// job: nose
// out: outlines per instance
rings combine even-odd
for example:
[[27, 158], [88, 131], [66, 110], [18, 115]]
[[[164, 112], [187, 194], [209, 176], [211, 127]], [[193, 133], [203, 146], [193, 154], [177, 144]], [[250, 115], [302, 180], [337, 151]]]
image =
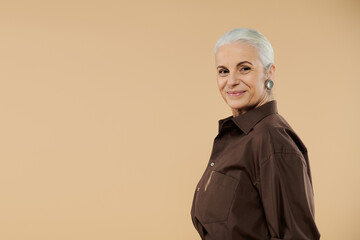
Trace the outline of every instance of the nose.
[[233, 87], [239, 84], [240, 82], [241, 81], [239, 77], [236, 73], [237, 72], [232, 72], [234, 73], [230, 73], [227, 81], [227, 85], [230, 87]]

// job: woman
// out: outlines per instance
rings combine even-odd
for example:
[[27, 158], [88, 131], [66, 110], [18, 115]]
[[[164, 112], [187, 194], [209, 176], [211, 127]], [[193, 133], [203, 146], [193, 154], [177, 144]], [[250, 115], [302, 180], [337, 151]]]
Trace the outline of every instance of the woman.
[[320, 235], [314, 221], [314, 212], [313, 193], [311, 175], [306, 147], [290, 126], [277, 112], [276, 102], [273, 98], [271, 91], [273, 84], [275, 69], [273, 51], [272, 46], [264, 36], [256, 30], [240, 28], [232, 30], [221, 37], [215, 45], [215, 57], [217, 72], [217, 81], [220, 92], [223, 98], [232, 111], [232, 116], [226, 118], [219, 121], [219, 132], [215, 139], [211, 156], [205, 171], [196, 188], [191, 212], [193, 223], [202, 239], [221, 240], [263, 240], [267, 239], [276, 240], [281, 239], [292, 240], [319, 239]]

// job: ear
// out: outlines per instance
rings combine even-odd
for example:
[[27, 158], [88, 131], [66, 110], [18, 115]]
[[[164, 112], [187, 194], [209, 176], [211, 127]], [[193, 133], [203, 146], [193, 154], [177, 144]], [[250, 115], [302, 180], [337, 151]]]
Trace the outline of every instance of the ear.
[[265, 79], [270, 79], [274, 81], [275, 76], [276, 66], [273, 64], [272, 64], [269, 69], [267, 74], [267, 78]]

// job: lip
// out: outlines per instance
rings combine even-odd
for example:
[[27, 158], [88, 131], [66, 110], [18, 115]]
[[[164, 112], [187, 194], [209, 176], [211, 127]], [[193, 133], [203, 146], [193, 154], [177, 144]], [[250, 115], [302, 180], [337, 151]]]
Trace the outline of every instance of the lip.
[[246, 92], [245, 90], [236, 90], [232, 91], [227, 91], [227, 93], [228, 95], [233, 97], [240, 96]]

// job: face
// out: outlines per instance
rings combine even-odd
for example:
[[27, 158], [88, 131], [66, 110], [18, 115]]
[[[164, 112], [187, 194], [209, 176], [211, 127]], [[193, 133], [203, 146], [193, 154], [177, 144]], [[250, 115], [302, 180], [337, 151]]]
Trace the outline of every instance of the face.
[[215, 58], [217, 70], [217, 81], [220, 92], [223, 98], [232, 110], [234, 116], [237, 116], [246, 112], [251, 109], [259, 106], [271, 100], [271, 96], [269, 90], [266, 89], [265, 82], [268, 79], [272, 79], [275, 71], [275, 65], [271, 66], [269, 71], [266, 71], [260, 58], [257, 49], [248, 43], [240, 41], [224, 45], [219, 47], [216, 53]]

